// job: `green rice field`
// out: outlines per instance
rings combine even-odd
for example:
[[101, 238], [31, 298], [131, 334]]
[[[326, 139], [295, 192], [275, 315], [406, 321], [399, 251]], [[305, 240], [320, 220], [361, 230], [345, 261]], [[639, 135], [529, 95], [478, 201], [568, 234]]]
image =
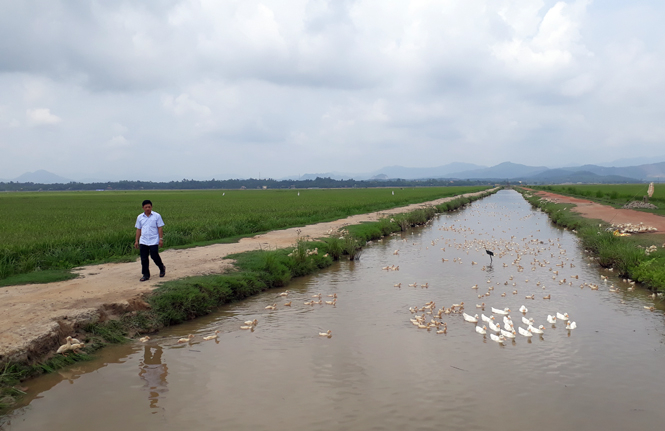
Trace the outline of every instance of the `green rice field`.
[[133, 256], [137, 253], [133, 248], [136, 217], [142, 212], [141, 203], [143, 199], [152, 199], [154, 211], [161, 214], [166, 224], [164, 229], [165, 247], [179, 246], [236, 239], [241, 236], [272, 230], [343, 218], [348, 216], [489, 189], [482, 186], [467, 187], [445, 187], [389, 189], [245, 190], [117, 192], [84, 192], [0, 193], [0, 281], [14, 275], [56, 269], [67, 269], [84, 264], [121, 259]]
[[[574, 185], [530, 186], [534, 189], [543, 190], [579, 197], [619, 207], [633, 200], [641, 201], [643, 196], [647, 195], [648, 184], [620, 184]], [[648, 201], [660, 208], [656, 210], [641, 210], [665, 216], [665, 184], [655, 183], [653, 196]]]

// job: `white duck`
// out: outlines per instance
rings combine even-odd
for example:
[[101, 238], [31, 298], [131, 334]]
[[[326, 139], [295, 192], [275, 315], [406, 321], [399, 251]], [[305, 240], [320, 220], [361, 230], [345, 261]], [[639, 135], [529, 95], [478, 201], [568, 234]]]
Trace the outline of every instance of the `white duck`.
[[486, 326], [480, 327], [481, 326], [476, 326], [475, 329], [476, 332], [482, 335], [485, 335], [487, 330]]
[[567, 313], [562, 314], [558, 312], [556, 314], [557, 319], [565, 321], [568, 321], [569, 319], [569, 317]]
[[566, 329], [571, 330], [576, 328], [577, 327], [576, 322], [572, 322], [568, 321], [566, 323]]
[[514, 326], [511, 322], [505, 323], [504, 321], [504, 327], [506, 331], [512, 331], [514, 330]]
[[505, 316], [504, 315], [503, 320], [504, 325], [511, 325], [513, 324], [512, 320], [510, 316]]
[[179, 343], [186, 343], [190, 342], [190, 340], [194, 338], [194, 335], [190, 334], [189, 334], [187, 338], [182, 338], [177, 341]]
[[515, 338], [516, 332], [513, 330], [501, 330], [501, 334], [506, 338]]
[[536, 334], [543, 334], [545, 329], [543, 325], [541, 325], [537, 328], [530, 324], [528, 327], [528, 330]]
[[463, 313], [464, 320], [471, 323], [477, 323], [478, 321], [478, 315], [472, 316], [466, 313]]
[[492, 311], [494, 314], [505, 315], [509, 315], [507, 314], [511, 311], [510, 310], [509, 308], [504, 308], [504, 310], [500, 310], [493, 307], [492, 306]]
[[220, 331], [218, 330], [216, 330], [213, 335], [208, 336], [204, 337], [203, 336], [203, 340], [210, 340], [217, 339]]
[[71, 350], [72, 346], [71, 341], [72, 341], [72, 337], [68, 336], [67, 338], [66, 336], [66, 344], [62, 345], [57, 349], [56, 353], [61, 354], [63, 354], [68, 351]]
[[532, 325], [534, 321], [534, 319], [533, 318], [529, 318], [527, 319], [526, 317], [522, 316], [522, 322], [526, 325]]
[[85, 346], [85, 344], [83, 343], [79, 343], [75, 344], [72, 344], [71, 346], [71, 350], [75, 353], [80, 353], [77, 351]]
[[548, 315], [547, 318], [547, 322], [551, 324], [555, 324], [556, 322], [556, 317], [552, 315]]
[[532, 335], [533, 335], [531, 331], [523, 329], [522, 327], [518, 327], [518, 330], [520, 334], [526, 337], [532, 337]]
[[486, 322], [492, 322], [494, 320], [494, 316], [492, 316], [488, 317], [483, 314], [481, 314], [481, 319]]
[[494, 324], [494, 322], [488, 322], [489, 328], [493, 331], [499, 333], [501, 329], [499, 325], [498, 324]]
[[490, 334], [490, 338], [494, 341], [500, 343], [501, 343], [505, 342], [506, 338], [502, 335], [497, 336], [494, 334]]
[[523, 313], [527, 313], [528, 311], [528, 310], [523, 304], [519, 309], [519, 311]]

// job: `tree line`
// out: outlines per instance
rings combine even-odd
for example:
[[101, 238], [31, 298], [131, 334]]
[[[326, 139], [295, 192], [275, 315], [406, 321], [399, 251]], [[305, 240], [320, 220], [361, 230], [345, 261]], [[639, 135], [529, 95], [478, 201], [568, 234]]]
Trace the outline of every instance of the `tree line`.
[[338, 180], [327, 177], [323, 178], [319, 177], [315, 179], [298, 180], [250, 179], [208, 180], [204, 181], [189, 179], [184, 179], [180, 181], [160, 182], [146, 181], [128, 181], [85, 183], [76, 182], [52, 184], [5, 182], [0, 182], [0, 190], [5, 191], [79, 191], [112, 190], [158, 190], [243, 189], [286, 189], [293, 188], [297, 189], [316, 188], [361, 188], [384, 187], [464, 186], [487, 185], [489, 181], [473, 180], [429, 179], [417, 180], [392, 179], [388, 180]]

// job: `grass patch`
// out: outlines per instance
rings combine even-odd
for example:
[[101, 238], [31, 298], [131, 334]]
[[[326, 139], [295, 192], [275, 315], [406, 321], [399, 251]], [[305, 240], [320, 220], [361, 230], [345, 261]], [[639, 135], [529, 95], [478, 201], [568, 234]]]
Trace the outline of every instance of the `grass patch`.
[[437, 214], [445, 212], [454, 211], [476, 200], [481, 199], [499, 191], [495, 190], [475, 196], [467, 197], [459, 197], [436, 206], [431, 206], [406, 213], [397, 214], [383, 218], [376, 222], [368, 222], [348, 227], [348, 231], [351, 237], [365, 242], [381, 238], [393, 233], [405, 231], [411, 228], [425, 224]]
[[332, 264], [334, 260], [327, 251], [327, 243], [323, 241], [310, 242], [303, 238], [299, 238], [294, 248], [268, 251], [254, 251], [228, 256], [236, 261], [236, 271], [226, 274], [191, 277], [167, 282], [156, 289], [148, 299], [156, 320], [162, 325], [166, 326], [181, 323], [210, 313], [221, 305], [241, 300], [271, 288], [286, 286], [292, 278], [313, 273]]
[[79, 276], [67, 269], [56, 269], [54, 270], [50, 270], [36, 271], [31, 273], [14, 275], [0, 280], [0, 287], [12, 285], [33, 284], [40, 284], [63, 281], [73, 279]]
[[[645, 287], [653, 291], [665, 291], [665, 250], [661, 245], [664, 238], [653, 235], [634, 235], [626, 237], [620, 237], [607, 230], [611, 225], [600, 220], [584, 218], [569, 210], [575, 205], [569, 204], [557, 204], [545, 201], [523, 189], [517, 189], [533, 206], [539, 208], [548, 214], [554, 223], [574, 230], [581, 240], [583, 247], [593, 253], [601, 266], [614, 268], [620, 276], [630, 278], [639, 282]], [[651, 245], [659, 246], [655, 252], [648, 254], [644, 250]]]

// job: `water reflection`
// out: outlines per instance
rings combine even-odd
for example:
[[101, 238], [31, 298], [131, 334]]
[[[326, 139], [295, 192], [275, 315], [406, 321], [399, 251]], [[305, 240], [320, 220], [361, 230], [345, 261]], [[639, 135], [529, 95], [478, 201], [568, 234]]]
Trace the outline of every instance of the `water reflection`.
[[[162, 358], [163, 350], [161, 346], [151, 346], [145, 345], [143, 358], [138, 365], [140, 369], [139, 374], [140, 379], [144, 381], [143, 389], [148, 391], [149, 408], [153, 409], [159, 409], [158, 402], [168, 390], [167, 384], [168, 366], [162, 362]], [[158, 413], [153, 411], [152, 414]]]
[[78, 379], [84, 372], [80, 366], [76, 367], [61, 369], [56, 372], [62, 377], [63, 381], [67, 381], [71, 384], [74, 384], [74, 380]]

